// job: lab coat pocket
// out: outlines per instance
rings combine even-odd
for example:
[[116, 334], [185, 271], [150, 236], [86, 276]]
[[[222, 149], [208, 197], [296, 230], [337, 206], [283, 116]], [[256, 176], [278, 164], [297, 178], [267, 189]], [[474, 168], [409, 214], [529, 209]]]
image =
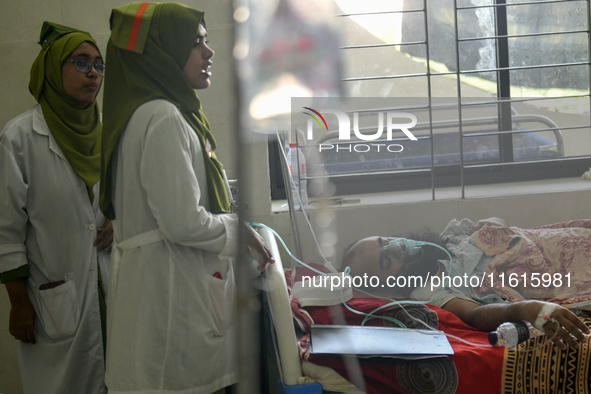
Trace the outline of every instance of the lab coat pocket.
[[234, 281], [231, 268], [229, 271], [230, 274], [227, 279], [219, 279], [213, 276], [210, 277], [208, 283], [208, 287], [210, 303], [209, 308], [214, 327], [214, 336], [224, 336], [233, 323], [233, 305], [234, 299]]
[[53, 339], [57, 339], [75, 334], [79, 318], [79, 310], [75, 286], [73, 280], [68, 280], [54, 287], [42, 288], [38, 290], [39, 311], [39, 319], [47, 335]]

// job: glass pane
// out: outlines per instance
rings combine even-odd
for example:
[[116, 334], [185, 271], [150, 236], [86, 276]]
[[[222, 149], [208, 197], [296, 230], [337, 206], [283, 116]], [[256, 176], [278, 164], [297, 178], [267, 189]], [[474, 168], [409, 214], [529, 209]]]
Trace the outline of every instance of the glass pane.
[[384, 79], [361, 81], [344, 81], [343, 86], [345, 96], [350, 97], [428, 97], [428, 92], [427, 77], [405, 77], [407, 78]]
[[589, 65], [582, 65], [580, 66], [563, 66], [521, 70], [513, 70], [510, 72], [511, 88], [511, 94], [513, 97], [534, 96], [533, 92], [543, 96], [552, 96], [578, 94], [587, 94], [589, 90]]
[[[541, 136], [557, 143], [558, 157], [569, 157], [587, 155], [591, 152], [591, 133], [589, 129], [589, 112], [590, 108], [589, 97], [572, 97], [568, 98], [552, 98], [541, 100], [539, 99], [512, 104], [516, 114], [514, 118], [517, 129], [535, 130], [540, 129], [552, 129], [544, 132], [535, 132]], [[546, 147], [546, 152], [549, 156], [554, 148]]]
[[394, 12], [403, 10], [407, 11], [414, 10], [423, 10], [423, 0], [374, 0], [370, 1], [348, 0], [335, 0], [335, 4], [343, 11], [337, 14], [357, 14], [383, 12]]
[[[367, 48], [349, 49], [342, 51], [346, 60], [344, 66], [344, 78], [368, 77], [379, 76], [389, 76], [422, 73], [426, 73], [426, 65], [413, 60], [409, 58], [403, 53], [399, 52], [398, 47], [379, 47], [375, 48]], [[422, 47], [416, 52], [422, 52], [425, 58], [425, 45], [416, 45]]]
[[457, 0], [457, 4], [459, 8], [465, 7], [482, 6], [494, 4], [494, 0]]
[[[462, 9], [458, 10], [458, 37], [461, 39], [477, 38], [486, 37], [491, 37], [495, 35], [495, 26], [494, 19], [495, 11], [494, 7], [485, 7], [481, 8], [476, 8]], [[488, 0], [480, 1], [472, 0], [470, 6], [480, 6], [492, 4], [492, 1]]]
[[[491, 39], [485, 40], [462, 41], [458, 44], [460, 52], [460, 71], [481, 70], [486, 70], [495, 69], [497, 64], [496, 57], [496, 47], [495, 40]], [[488, 75], [489, 80], [495, 80], [493, 79]], [[480, 75], [486, 77], [484, 73]]]
[[431, 77], [431, 88], [432, 96], [439, 97], [457, 97], [457, 82], [454, 76], [447, 76], [435, 76]]
[[[454, 16], [453, 7], [453, 1], [445, 0], [440, 1], [428, 1], [427, 4], [429, 48], [429, 52], [430, 60], [443, 64], [446, 68], [454, 70], [456, 68]], [[414, 42], [425, 39], [425, 30], [424, 15], [408, 14], [404, 14], [402, 21], [401, 35], [403, 42]], [[404, 47], [400, 50], [416, 57], [425, 57], [425, 53], [418, 53], [416, 47]]]
[[410, 19], [414, 21], [420, 20], [422, 26], [424, 26], [423, 17], [422, 13], [403, 14], [399, 13], [387, 13], [385, 14], [376, 14], [338, 17], [336, 21], [341, 32], [342, 44], [344, 47], [360, 45], [391, 44], [398, 44], [402, 42], [417, 41], [421, 42], [425, 40], [424, 27], [421, 32], [411, 34], [407, 33], [403, 35], [401, 29], [401, 24], [403, 19]]
[[560, 2], [554, 2], [547, 4], [535, 4], [510, 6], [506, 7], [507, 12], [508, 34], [513, 35], [552, 32], [561, 32], [577, 30], [583, 30], [587, 28], [587, 5], [585, 1], [564, 1]]
[[495, 97], [497, 96], [496, 72], [481, 73], [476, 73], [462, 74], [460, 78], [461, 82], [461, 93], [462, 97], [480, 97], [484, 95]]
[[588, 59], [588, 37], [587, 33], [571, 33], [565, 34], [531, 37], [510, 38], [509, 43], [509, 55], [511, 67], [519, 67], [535, 65], [586, 62]]

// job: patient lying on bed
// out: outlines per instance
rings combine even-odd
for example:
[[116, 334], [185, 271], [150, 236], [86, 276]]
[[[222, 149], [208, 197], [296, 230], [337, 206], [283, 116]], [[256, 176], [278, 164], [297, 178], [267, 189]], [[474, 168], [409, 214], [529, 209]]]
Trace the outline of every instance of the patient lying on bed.
[[[591, 221], [574, 221], [532, 229], [509, 228], [502, 220], [493, 218], [475, 223], [468, 220], [452, 220], [441, 235], [432, 232], [398, 235], [405, 238], [430, 242], [443, 248], [395, 241], [393, 237], [371, 237], [358, 241], [346, 250], [341, 268], [350, 267], [352, 276], [377, 277], [382, 285], [390, 278], [417, 276], [426, 279], [429, 286], [391, 288], [387, 298], [395, 297], [392, 290], [397, 290], [397, 296], [431, 301], [426, 305], [391, 305], [390, 300], [369, 297], [356, 291], [347, 305], [303, 306], [292, 294], [290, 301], [293, 317], [304, 332], [309, 333], [310, 324], [362, 324], [365, 314], [380, 309], [379, 314], [402, 321], [408, 328], [425, 328], [416, 319], [446, 333], [454, 351], [451, 357], [405, 360], [390, 358], [357, 359], [362, 381], [351, 378], [356, 369], [349, 366], [350, 358], [311, 353], [309, 337], [305, 336], [299, 341], [301, 357], [313, 363], [329, 367], [356, 384], [359, 389], [370, 394], [395, 393], [429, 393], [482, 394], [548, 392], [591, 393], [591, 338], [583, 336], [591, 325], [591, 263]], [[533, 338], [516, 347], [488, 346], [487, 332], [506, 321], [526, 320], [534, 324], [540, 317], [543, 330], [551, 335], [560, 327], [553, 346], [545, 336]], [[431, 290], [431, 278], [438, 273], [450, 276], [479, 278], [483, 284], [456, 281], [456, 286], [435, 286]], [[307, 276], [316, 274], [307, 267], [297, 266], [284, 274], [289, 289]], [[379, 326], [394, 325], [385, 320], [373, 319], [366, 324]], [[539, 287], [532, 286], [531, 277], [540, 279]], [[382, 287], [367, 287], [372, 294]], [[453, 257], [453, 264], [449, 265], [448, 251]], [[326, 273], [327, 267], [313, 265]], [[498, 284], [504, 274], [504, 287]], [[552, 313], [544, 313], [543, 308], [550, 309]], [[543, 281], [550, 274], [552, 281]], [[555, 277], [559, 273], [562, 285]], [[537, 295], [541, 300], [530, 299]]]
[[[502, 219], [492, 218], [474, 223], [467, 219], [460, 221], [452, 220], [440, 236], [429, 231], [392, 237], [369, 237], [356, 242], [345, 251], [342, 267], [350, 266], [352, 276], [375, 276], [383, 283], [402, 283], [394, 281], [399, 277], [407, 279], [419, 277], [423, 280], [404, 280], [407, 286], [395, 288], [400, 296], [427, 301], [454, 314], [467, 324], [484, 331], [492, 331], [503, 322], [525, 320], [544, 330], [549, 337], [559, 330], [553, 342], [563, 350], [567, 345], [576, 349], [590, 331], [571, 309], [591, 309], [591, 221], [584, 220], [567, 222], [531, 229], [508, 227]], [[430, 245], [417, 246], [412, 242], [396, 242], [397, 237], [438, 244], [451, 253], [453, 260], [451, 266], [446, 251]]]

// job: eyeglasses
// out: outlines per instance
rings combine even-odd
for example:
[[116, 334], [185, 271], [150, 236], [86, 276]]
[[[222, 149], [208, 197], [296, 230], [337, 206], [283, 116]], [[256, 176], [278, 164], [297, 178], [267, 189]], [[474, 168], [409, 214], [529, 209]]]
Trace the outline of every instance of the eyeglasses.
[[105, 69], [105, 63], [97, 63], [85, 60], [75, 59], [69, 59], [64, 62], [73, 62], [76, 70], [83, 73], [89, 73], [92, 67], [94, 67], [96, 71], [99, 76], [103, 76]]

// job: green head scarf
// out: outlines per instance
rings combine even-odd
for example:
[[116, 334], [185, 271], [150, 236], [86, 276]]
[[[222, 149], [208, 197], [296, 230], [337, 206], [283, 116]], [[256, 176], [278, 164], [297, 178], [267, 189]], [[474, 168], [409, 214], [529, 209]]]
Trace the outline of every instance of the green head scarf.
[[44, 22], [41, 32], [39, 44], [43, 47], [32, 66], [30, 74], [29, 90], [41, 106], [44, 118], [53, 136], [65, 157], [73, 169], [86, 185], [91, 202], [94, 197], [92, 188], [100, 178], [100, 172], [101, 134], [102, 130], [98, 105], [96, 99], [90, 103], [82, 103], [75, 100], [67, 94], [64, 88], [62, 78], [62, 65], [69, 55], [84, 42], [88, 42], [98, 48], [89, 33], [49, 22]]
[[[155, 99], [165, 99], [176, 105], [197, 134], [201, 143], [206, 167], [208, 192], [212, 213], [230, 212], [230, 208], [222, 174], [222, 165], [217, 159], [214, 152], [216, 144], [208, 122], [202, 111], [199, 98], [182, 71], [188, 60], [196, 38], [199, 25], [203, 19], [204, 13], [180, 4], [172, 3], [132, 3], [125, 6], [113, 9], [111, 16], [111, 35], [107, 48], [107, 57], [109, 65], [109, 74], [105, 81], [104, 104], [104, 128], [102, 148], [100, 206], [106, 217], [114, 220], [115, 214], [112, 202], [112, 179], [111, 156], [116, 145], [131, 116], [140, 105]], [[211, 146], [211, 157], [205, 150], [207, 140]]]

